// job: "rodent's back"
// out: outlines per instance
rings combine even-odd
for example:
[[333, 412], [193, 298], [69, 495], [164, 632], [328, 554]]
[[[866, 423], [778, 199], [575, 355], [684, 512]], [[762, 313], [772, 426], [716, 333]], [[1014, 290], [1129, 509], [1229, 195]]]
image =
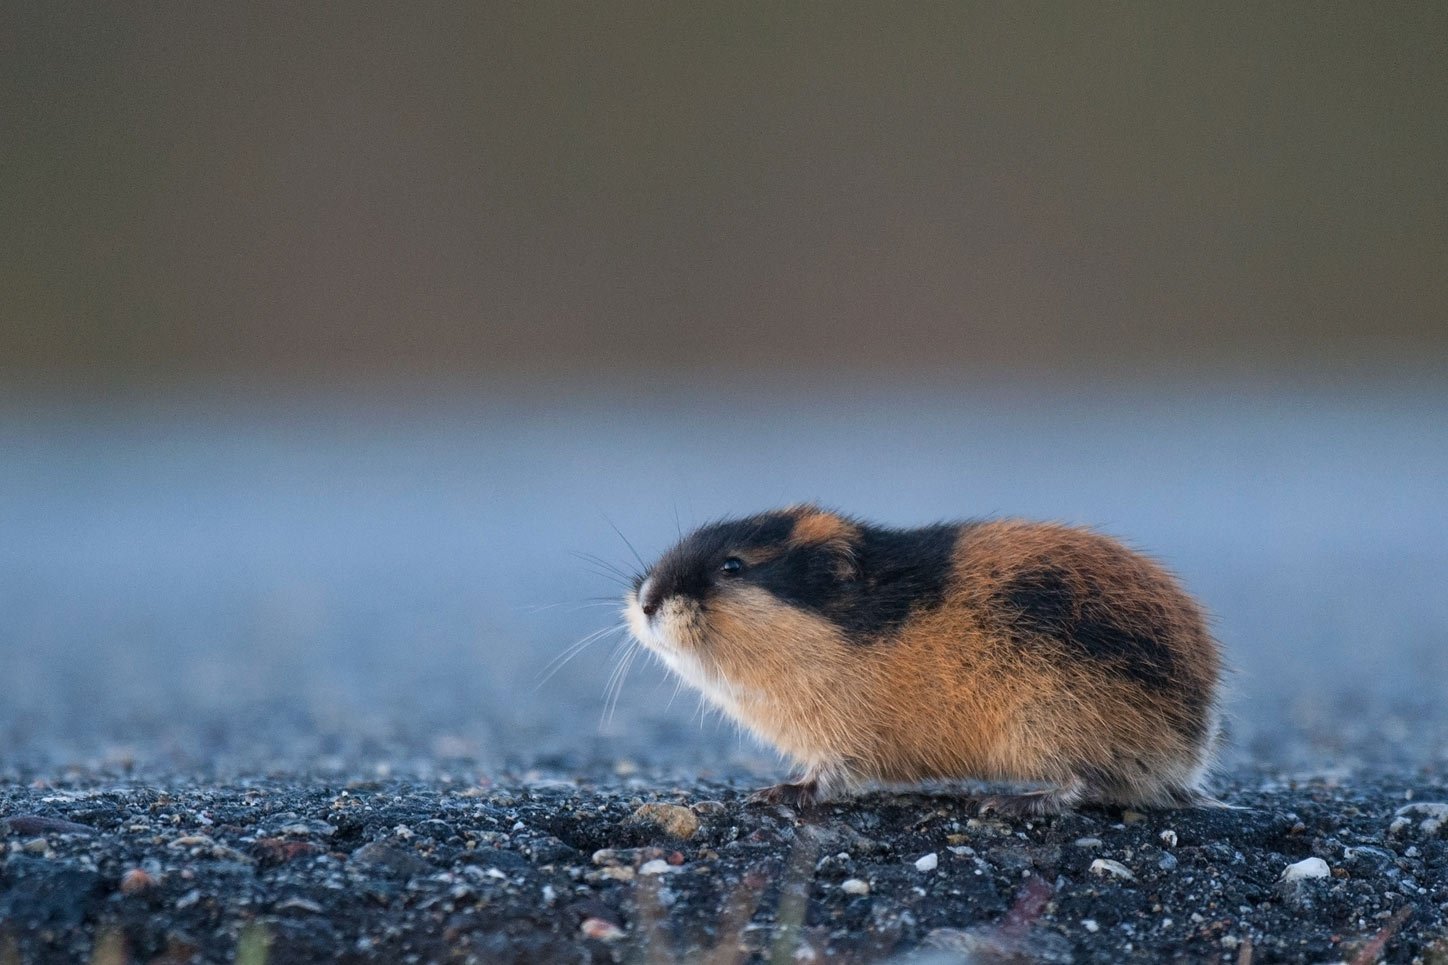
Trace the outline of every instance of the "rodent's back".
[[960, 525], [956, 532], [948, 585], [938, 606], [916, 608], [891, 639], [880, 639], [861, 656], [875, 665], [875, 705], [882, 710], [879, 756], [883, 778], [905, 780], [970, 773], [985, 777], [1064, 781], [1085, 776], [1101, 797], [1140, 801], [1145, 784], [1196, 786], [1216, 738], [1215, 691], [1221, 664], [1201, 609], [1164, 568], [1112, 539], [1088, 530], [1054, 524], [1005, 520]]

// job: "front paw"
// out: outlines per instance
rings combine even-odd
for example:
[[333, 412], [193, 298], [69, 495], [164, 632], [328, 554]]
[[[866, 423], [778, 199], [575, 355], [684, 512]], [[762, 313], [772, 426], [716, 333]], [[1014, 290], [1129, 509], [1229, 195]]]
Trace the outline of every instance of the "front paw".
[[820, 800], [818, 782], [810, 780], [792, 783], [782, 783], [757, 791], [748, 798], [746, 803], [750, 805], [767, 806], [785, 806], [798, 810], [811, 807]]

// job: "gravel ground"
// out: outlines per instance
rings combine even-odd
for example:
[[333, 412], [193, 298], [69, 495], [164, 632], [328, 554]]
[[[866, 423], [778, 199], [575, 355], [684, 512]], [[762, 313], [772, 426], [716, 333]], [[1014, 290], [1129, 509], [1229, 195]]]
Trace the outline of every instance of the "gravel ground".
[[[1443, 813], [1448, 789], [1448, 394], [1397, 390], [1241, 392], [1234, 388], [961, 392], [852, 386], [767, 392], [737, 386], [554, 395], [189, 399], [126, 405], [0, 400], [0, 962], [581, 961], [758, 960], [1331, 961], [1448, 961]], [[611, 570], [632, 564], [621, 534], [651, 556], [693, 524], [810, 497], [898, 525], [960, 515], [1003, 513], [1094, 523], [1167, 560], [1210, 608], [1231, 665], [1226, 797], [1249, 810], [1134, 816], [1093, 812], [1032, 825], [975, 821], [961, 799], [882, 795], [805, 815], [744, 808], [743, 794], [784, 771], [641, 660], [611, 679], [608, 635], [568, 659], [569, 645], [615, 622], [618, 596]], [[1289, 865], [1324, 876], [1280, 880]]]
[[1425, 772], [1413, 780], [1291, 781], [1244, 774], [1225, 784], [1225, 796], [1241, 810], [1138, 813], [1092, 811], [1030, 823], [977, 817], [964, 797], [881, 794], [804, 813], [746, 806], [744, 782], [672, 781], [658, 775], [579, 780], [535, 774], [350, 782], [280, 778], [199, 783], [90, 775], [12, 785], [0, 793], [4, 855], [0, 870], [0, 963], [554, 961], [1162, 961], [1448, 961], [1448, 783]]

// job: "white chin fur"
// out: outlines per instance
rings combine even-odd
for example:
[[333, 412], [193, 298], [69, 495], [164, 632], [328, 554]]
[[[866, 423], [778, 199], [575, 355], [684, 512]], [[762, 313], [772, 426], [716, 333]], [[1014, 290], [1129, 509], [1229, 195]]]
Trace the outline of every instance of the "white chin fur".
[[644, 614], [637, 594], [629, 598], [625, 613], [630, 629], [635, 638], [657, 656], [678, 676], [728, 713], [737, 717], [739, 713], [738, 695], [733, 686], [708, 670], [691, 651], [677, 642], [683, 635], [679, 632], [687, 618], [682, 611], [682, 604], [675, 600], [664, 600], [652, 620]]

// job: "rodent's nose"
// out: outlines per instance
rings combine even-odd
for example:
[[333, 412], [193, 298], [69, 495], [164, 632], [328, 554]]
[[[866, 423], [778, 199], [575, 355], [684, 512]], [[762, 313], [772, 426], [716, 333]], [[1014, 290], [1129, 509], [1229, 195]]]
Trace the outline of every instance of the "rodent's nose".
[[658, 610], [658, 604], [654, 602], [649, 602], [641, 604], [642, 613], [651, 618]]

